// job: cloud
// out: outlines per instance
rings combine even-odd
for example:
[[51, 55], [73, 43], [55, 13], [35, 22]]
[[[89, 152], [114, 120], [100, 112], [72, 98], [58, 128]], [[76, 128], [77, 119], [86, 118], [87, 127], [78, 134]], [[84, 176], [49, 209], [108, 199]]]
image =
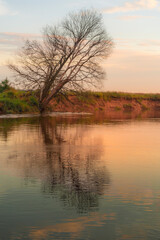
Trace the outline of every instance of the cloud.
[[128, 15], [126, 16], [122, 16], [118, 17], [118, 19], [127, 21], [130, 20], [143, 19], [152, 18], [155, 16], [150, 16], [136, 15], [129, 15], [131, 16]]
[[17, 46], [17, 47], [22, 45], [24, 42], [24, 40], [29, 39], [31, 40], [34, 39], [40, 40], [42, 37], [42, 35], [38, 34], [21, 33], [11, 32], [0, 32], [0, 47], [2, 46], [4, 47], [5, 45], [10, 46]]
[[1, 34], [8, 36], [14, 37], [17, 38], [40, 38], [43, 36], [39, 34], [22, 33], [12, 32], [3, 32], [5, 33], [0, 33]]
[[124, 5], [110, 8], [105, 9], [103, 12], [108, 13], [126, 12], [141, 10], [153, 9], [157, 7], [158, 3], [158, 1], [156, 0], [138, 0], [131, 2], [129, 1], [124, 3]]
[[[9, 32], [0, 32], [0, 66], [3, 65], [5, 65], [8, 59], [11, 59], [15, 54], [15, 52], [24, 45], [25, 40], [28, 39], [32, 40], [33, 39], [40, 40], [42, 39], [42, 35], [38, 34], [21, 33]], [[1, 73], [0, 71], [0, 75], [1, 77]]]
[[142, 42], [141, 43], [140, 41], [139, 46], [148, 47], [160, 47], [160, 40], [147, 40]]
[[154, 39], [143, 39], [129, 38], [131, 39], [123, 38], [116, 38], [114, 39], [115, 45], [115, 51], [113, 51], [113, 53], [119, 49], [124, 51], [125, 50], [131, 50], [140, 52], [144, 52], [148, 54], [150, 54], [159, 55], [160, 49], [160, 40]]
[[9, 15], [16, 15], [17, 13], [18, 12], [13, 12], [11, 11], [6, 3], [7, 2], [5, 2], [2, 0], [0, 0], [0, 16]]

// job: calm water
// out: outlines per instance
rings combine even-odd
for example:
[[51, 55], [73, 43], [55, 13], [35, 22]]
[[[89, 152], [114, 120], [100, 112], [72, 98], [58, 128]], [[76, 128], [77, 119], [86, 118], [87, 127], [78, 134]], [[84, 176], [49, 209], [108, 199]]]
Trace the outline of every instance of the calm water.
[[43, 117], [0, 119], [0, 239], [5, 240], [31, 239], [35, 240], [60, 239], [88, 240], [137, 239], [160, 239], [160, 118], [141, 120], [107, 120], [103, 118], [95, 119], [91, 116], [69, 115]]

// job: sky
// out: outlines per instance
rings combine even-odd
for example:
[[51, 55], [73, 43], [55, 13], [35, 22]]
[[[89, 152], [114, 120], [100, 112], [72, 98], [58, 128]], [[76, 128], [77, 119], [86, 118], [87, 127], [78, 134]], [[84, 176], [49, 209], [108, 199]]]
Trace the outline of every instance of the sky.
[[106, 70], [107, 76], [106, 80], [104, 82], [103, 90], [108, 91], [142, 92], [149, 92], [160, 93], [160, 8], [160, 0], [75, 0], [4, 0], [0, 0], [0, 81], [6, 77], [11, 78], [11, 73], [6, 66], [8, 61], [9, 60], [13, 59], [18, 49], [23, 45], [24, 41], [29, 38], [38, 39], [43, 29], [46, 25], [53, 25], [57, 23], [66, 16], [68, 12], [91, 8], [96, 10], [102, 13], [104, 24], [107, 31], [114, 41], [114, 48], [110, 57], [103, 64], [104, 69]]

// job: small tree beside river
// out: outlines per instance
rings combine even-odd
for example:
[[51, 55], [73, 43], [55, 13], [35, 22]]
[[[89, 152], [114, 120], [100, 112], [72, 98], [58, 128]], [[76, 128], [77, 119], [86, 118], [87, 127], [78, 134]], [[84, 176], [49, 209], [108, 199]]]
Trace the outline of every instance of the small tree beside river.
[[103, 25], [102, 16], [94, 11], [86, 10], [75, 13], [71, 13], [59, 24], [55, 26], [47, 26], [43, 32], [43, 41], [32, 40], [27, 40], [17, 56], [16, 63], [10, 63], [9, 68], [15, 73], [16, 77], [15, 80], [20, 88], [32, 90], [38, 92], [39, 102], [39, 108], [41, 113], [45, 110], [50, 100], [56, 96], [59, 92], [67, 90], [82, 90], [92, 86], [97, 86], [104, 77], [105, 73], [100, 65], [101, 61], [109, 56], [112, 48], [112, 40], [107, 34]]

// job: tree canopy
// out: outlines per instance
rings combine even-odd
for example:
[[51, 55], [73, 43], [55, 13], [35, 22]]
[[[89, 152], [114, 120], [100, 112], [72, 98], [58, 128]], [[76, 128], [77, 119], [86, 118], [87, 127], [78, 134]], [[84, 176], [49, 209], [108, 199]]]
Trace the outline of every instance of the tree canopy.
[[104, 27], [101, 14], [91, 10], [82, 10], [77, 13], [70, 13], [61, 23], [54, 26], [48, 26], [43, 29], [43, 41], [31, 40], [27, 40], [19, 52], [15, 63], [11, 63], [9, 66], [11, 70], [15, 73], [18, 86], [24, 89], [35, 90], [39, 92], [39, 103], [40, 111], [43, 112], [50, 101], [58, 93], [69, 89], [76, 90], [82, 90], [92, 86], [97, 86], [105, 76], [105, 73], [100, 64], [103, 59], [108, 57], [111, 51], [113, 45], [112, 40], [108, 35]]

